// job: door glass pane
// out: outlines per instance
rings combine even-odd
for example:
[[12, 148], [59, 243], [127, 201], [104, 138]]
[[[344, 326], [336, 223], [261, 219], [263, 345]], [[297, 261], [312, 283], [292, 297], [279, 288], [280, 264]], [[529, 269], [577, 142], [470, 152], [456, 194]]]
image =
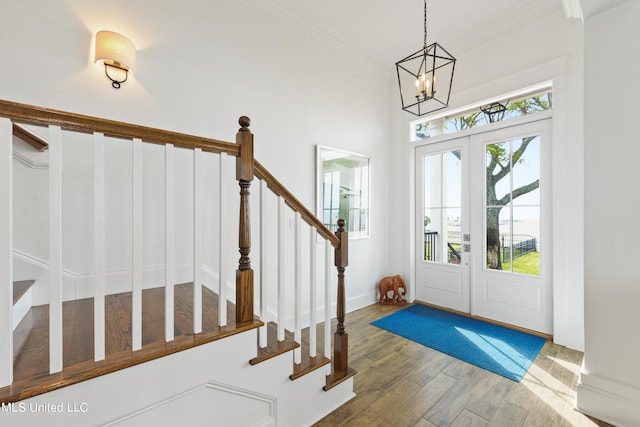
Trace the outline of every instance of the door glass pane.
[[485, 155], [486, 161], [485, 205], [486, 209], [485, 225], [486, 237], [486, 268], [523, 274], [540, 275], [540, 256], [539, 252], [540, 226], [540, 191], [539, 187], [540, 171], [540, 137], [535, 135], [527, 137], [486, 145]]
[[445, 238], [443, 239], [446, 243], [447, 263], [452, 264], [460, 264], [461, 260], [461, 217], [462, 213], [460, 208], [448, 208], [446, 211], [447, 225]]
[[460, 264], [461, 224], [462, 213], [461, 208], [461, 180], [462, 176], [461, 153], [460, 149], [451, 151], [424, 156], [423, 160], [424, 174], [424, 260], [455, 265]]
[[440, 154], [424, 156], [424, 165], [425, 193], [424, 197], [425, 203], [425, 207], [442, 207], [442, 155]]
[[458, 149], [457, 151], [448, 152], [443, 154], [444, 158], [444, 171], [447, 175], [444, 175], [445, 183], [445, 198], [444, 206], [461, 207], [461, 175], [462, 177], [461, 168], [462, 166], [460, 161], [461, 153]]
[[501, 143], [487, 144], [486, 151], [487, 189], [487, 205], [506, 204], [510, 202], [510, 179], [506, 176], [501, 176], [504, 170], [508, 170], [510, 163], [510, 142], [499, 142]]
[[509, 210], [501, 207], [488, 207], [486, 210], [486, 234], [487, 238], [486, 255], [486, 269], [503, 270], [503, 261], [505, 258], [502, 249], [505, 245], [510, 245], [509, 241], [505, 242], [503, 240], [504, 238], [509, 239], [510, 233], [510, 223]]
[[539, 235], [540, 237], [540, 210], [537, 205], [536, 207], [513, 207], [513, 231], [510, 250], [512, 262], [512, 266], [505, 266], [503, 270], [510, 270], [516, 273], [535, 275], [540, 275]]
[[436, 261], [437, 245], [437, 233], [434, 229], [432, 221], [436, 219], [435, 214], [439, 214], [440, 210], [438, 209], [424, 209], [424, 260], [429, 261]]
[[[520, 139], [514, 141], [513, 180], [513, 188], [516, 189], [522, 188], [522, 194], [514, 198], [514, 205], [540, 205], [540, 199], [539, 181], [540, 173], [540, 136], [533, 136]], [[515, 158], [520, 151], [522, 154], [519, 158]]]

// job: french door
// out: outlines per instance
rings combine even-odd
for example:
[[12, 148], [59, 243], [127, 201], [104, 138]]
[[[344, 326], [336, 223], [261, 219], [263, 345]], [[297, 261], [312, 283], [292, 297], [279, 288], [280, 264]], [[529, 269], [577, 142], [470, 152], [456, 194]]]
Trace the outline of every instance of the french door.
[[481, 129], [476, 133], [460, 137], [440, 137], [433, 142], [416, 148], [416, 283], [416, 300], [546, 333], [552, 333], [551, 247], [550, 206], [550, 172], [551, 118], [490, 130]]

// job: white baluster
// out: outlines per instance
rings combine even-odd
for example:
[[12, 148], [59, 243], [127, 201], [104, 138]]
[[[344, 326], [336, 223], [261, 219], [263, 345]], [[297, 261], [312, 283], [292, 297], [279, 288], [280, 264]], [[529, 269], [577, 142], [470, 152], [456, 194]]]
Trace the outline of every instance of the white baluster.
[[100, 133], [94, 133], [94, 245], [94, 360], [99, 361], [105, 359], [105, 279], [106, 275], [105, 262], [105, 169], [104, 146], [104, 134]]
[[[295, 285], [294, 296], [295, 300], [294, 315], [294, 339], [297, 343], [301, 343], [301, 317], [302, 295], [302, 220], [299, 212], [295, 212], [295, 266]], [[301, 363], [301, 347], [299, 347], [294, 350], [294, 363], [297, 364]]]
[[62, 229], [62, 133], [61, 127], [51, 125], [49, 129], [49, 249], [49, 282], [50, 287], [49, 314], [49, 325], [50, 373], [60, 372], [63, 367], [63, 333], [62, 292], [62, 245], [61, 241]]
[[193, 302], [193, 325], [194, 333], [202, 333], [202, 287], [203, 279], [202, 264], [203, 242], [203, 177], [203, 166], [202, 151], [200, 148], [196, 148], [193, 153], [194, 171], [194, 236], [193, 241], [194, 247]]
[[175, 268], [175, 219], [174, 202], [175, 198], [174, 179], [175, 172], [174, 153], [174, 146], [168, 143], [165, 147], [165, 341], [172, 341], [174, 338], [174, 302]]
[[317, 352], [317, 344], [316, 342], [317, 338], [316, 327], [317, 321], [316, 317], [317, 313], [317, 270], [316, 266], [317, 260], [317, 232], [315, 227], [311, 225], [309, 234], [310, 244], [310, 299], [309, 308], [310, 312], [309, 325], [309, 343], [310, 341], [309, 354], [311, 358], [315, 357]]
[[13, 217], [12, 213], [13, 205], [12, 189], [13, 145], [12, 124], [10, 120], [0, 117], [0, 243], [0, 283], [4, 284], [0, 288], [0, 338], [3, 342], [0, 346], [0, 387], [9, 386], [13, 381], [13, 321], [12, 317], [13, 305], [13, 263], [12, 259], [13, 241]]
[[265, 181], [261, 179], [260, 184], [260, 289], [260, 317], [264, 324], [259, 330], [259, 346], [263, 348], [268, 346], [267, 337], [268, 311], [267, 303], [268, 289], [268, 281], [267, 272], [268, 266], [266, 245], [268, 240], [267, 233], [268, 226], [267, 215], [267, 206], [266, 201], [268, 192], [268, 188]]
[[219, 326], [225, 326], [227, 323], [227, 296], [226, 275], [227, 267], [226, 262], [227, 256], [226, 240], [225, 231], [227, 227], [226, 212], [229, 207], [226, 203], [226, 188], [225, 184], [227, 176], [227, 154], [222, 152], [219, 156], [219, 237], [219, 267], [218, 271], [219, 283], [219, 305], [218, 309], [219, 317], [218, 322]]
[[277, 298], [278, 296], [277, 321], [277, 341], [284, 341], [285, 337], [285, 283], [285, 231], [286, 227], [285, 208], [285, 203], [283, 198], [279, 195], [278, 200], [278, 271], [277, 275], [278, 285]]
[[142, 142], [139, 138], [132, 141], [132, 253], [132, 350], [135, 351], [142, 349], [142, 238], [142, 180]]

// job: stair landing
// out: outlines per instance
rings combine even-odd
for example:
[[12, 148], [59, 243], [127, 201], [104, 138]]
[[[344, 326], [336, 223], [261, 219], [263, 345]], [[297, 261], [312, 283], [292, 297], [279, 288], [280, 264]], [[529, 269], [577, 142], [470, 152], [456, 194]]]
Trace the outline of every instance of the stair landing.
[[232, 303], [227, 303], [227, 326], [217, 326], [218, 310], [218, 296], [203, 286], [203, 332], [196, 335], [193, 331], [193, 285], [189, 283], [175, 285], [174, 322], [174, 341], [164, 342], [164, 287], [144, 290], [142, 296], [142, 337], [143, 345], [141, 350], [132, 351], [131, 316], [131, 292], [105, 296], [105, 333], [106, 359], [98, 362], [93, 361], [94, 352], [93, 321], [93, 298], [63, 302], [63, 369], [61, 373], [49, 374], [49, 309], [47, 305], [32, 307], [14, 333], [14, 381], [11, 386], [0, 388], [0, 403], [14, 402], [171, 354], [259, 327], [264, 324], [257, 319], [239, 324], [235, 323], [235, 309]]

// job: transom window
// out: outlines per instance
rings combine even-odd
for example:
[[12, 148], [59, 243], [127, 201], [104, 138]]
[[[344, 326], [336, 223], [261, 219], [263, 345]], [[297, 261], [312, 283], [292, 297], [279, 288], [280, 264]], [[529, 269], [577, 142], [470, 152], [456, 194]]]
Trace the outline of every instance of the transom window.
[[466, 129], [486, 125], [493, 122], [510, 119], [532, 114], [551, 109], [553, 104], [552, 88], [548, 88], [515, 96], [511, 98], [504, 98], [448, 116], [429, 119], [422, 121], [414, 122], [413, 136], [412, 140], [423, 140], [436, 135], [459, 132]]

